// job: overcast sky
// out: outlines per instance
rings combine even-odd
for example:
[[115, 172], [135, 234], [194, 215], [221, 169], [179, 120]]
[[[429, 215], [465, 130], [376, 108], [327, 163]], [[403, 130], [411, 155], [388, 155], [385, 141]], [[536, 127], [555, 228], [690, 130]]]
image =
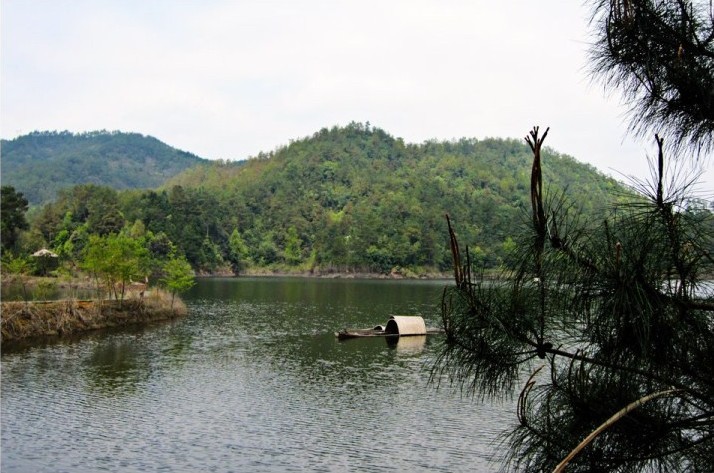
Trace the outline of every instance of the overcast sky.
[[[243, 159], [310, 135], [324, 127], [365, 121], [411, 143], [466, 137], [524, 137], [534, 124], [552, 127], [545, 144], [612, 175], [647, 173], [646, 155], [655, 156], [654, 139], [638, 140], [627, 135], [626, 109], [618, 95], [606, 94], [601, 83], [593, 83], [588, 73], [589, 8], [574, 0], [305, 0], [2, 0], [0, 7], [0, 132], [5, 140], [36, 130], [121, 130], [151, 135], [170, 145], [209, 159]], [[714, 187], [714, 165], [710, 158], [703, 191], [710, 195]]]

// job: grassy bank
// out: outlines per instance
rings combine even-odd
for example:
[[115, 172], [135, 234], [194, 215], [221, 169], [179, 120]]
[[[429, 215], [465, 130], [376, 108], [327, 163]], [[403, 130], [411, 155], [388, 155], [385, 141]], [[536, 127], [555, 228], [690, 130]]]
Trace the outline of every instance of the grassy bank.
[[72, 334], [90, 330], [148, 323], [175, 318], [186, 314], [186, 306], [177, 298], [171, 308], [171, 296], [161, 291], [154, 290], [144, 298], [130, 298], [123, 301], [109, 300], [82, 300], [70, 299], [54, 301], [42, 301], [26, 302], [22, 301], [2, 302], [1, 342], [38, 337]]

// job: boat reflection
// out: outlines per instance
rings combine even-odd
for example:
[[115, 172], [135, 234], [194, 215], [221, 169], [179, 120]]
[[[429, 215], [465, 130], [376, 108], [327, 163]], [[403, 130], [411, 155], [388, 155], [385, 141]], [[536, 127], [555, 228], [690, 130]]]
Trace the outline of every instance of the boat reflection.
[[385, 337], [387, 344], [390, 348], [396, 349], [396, 353], [407, 355], [416, 355], [422, 353], [426, 345], [426, 335], [422, 335], [420, 336], [409, 336], [389, 337]]

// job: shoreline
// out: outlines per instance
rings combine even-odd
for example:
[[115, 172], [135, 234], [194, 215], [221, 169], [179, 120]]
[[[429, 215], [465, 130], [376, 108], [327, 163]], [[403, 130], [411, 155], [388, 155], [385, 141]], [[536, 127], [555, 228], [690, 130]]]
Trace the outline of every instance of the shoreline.
[[177, 296], [172, 307], [170, 295], [157, 291], [144, 298], [129, 298], [122, 301], [106, 299], [95, 299], [89, 300], [67, 299], [51, 301], [2, 301], [2, 326], [0, 332], [0, 340], [2, 344], [39, 339], [67, 336], [109, 328], [148, 324], [177, 318], [187, 315], [186, 305]]
[[[220, 271], [209, 273], [196, 273], [195, 277], [200, 279], [221, 278], [263, 277], [268, 278], [273, 277], [277, 278], [286, 277], [324, 279], [355, 279], [378, 280], [453, 280], [453, 273], [445, 273], [433, 272], [418, 274], [413, 273], [405, 274], [394, 272], [389, 274], [368, 272], [320, 272], [272, 270], [265, 268], [256, 268], [243, 271], [238, 274], [228, 271]], [[26, 276], [24, 283], [28, 290], [36, 288], [41, 284], [45, 282], [52, 284], [56, 289], [97, 292], [97, 285], [95, 281], [85, 277], [75, 278], [70, 280], [49, 276]], [[3, 276], [1, 282], [2, 286], [20, 286], [17, 279]], [[151, 290], [156, 290], [156, 286], [152, 286]], [[106, 292], [101, 288], [99, 292]]]
[[445, 280], [452, 279], [453, 275], [446, 273], [433, 273], [414, 275], [407, 275], [399, 273], [394, 273], [386, 274], [382, 273], [360, 272], [321, 272], [299, 271], [294, 272], [259, 269], [260, 270], [248, 270], [237, 275], [232, 273], [229, 274], [217, 273], [197, 275], [197, 277], [205, 278], [218, 277], [290, 277], [303, 278], [326, 279], [359, 279], [382, 280]]

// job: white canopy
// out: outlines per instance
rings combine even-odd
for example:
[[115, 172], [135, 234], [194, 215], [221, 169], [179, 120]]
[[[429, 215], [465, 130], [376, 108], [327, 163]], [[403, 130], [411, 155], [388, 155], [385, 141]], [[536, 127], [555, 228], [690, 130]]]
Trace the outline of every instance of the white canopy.
[[58, 255], [44, 248], [32, 254], [33, 257], [49, 257], [56, 258], [59, 256]]
[[419, 316], [391, 316], [387, 323], [385, 331], [388, 334], [399, 334], [400, 336], [417, 335], [426, 335], [426, 326], [423, 318]]

